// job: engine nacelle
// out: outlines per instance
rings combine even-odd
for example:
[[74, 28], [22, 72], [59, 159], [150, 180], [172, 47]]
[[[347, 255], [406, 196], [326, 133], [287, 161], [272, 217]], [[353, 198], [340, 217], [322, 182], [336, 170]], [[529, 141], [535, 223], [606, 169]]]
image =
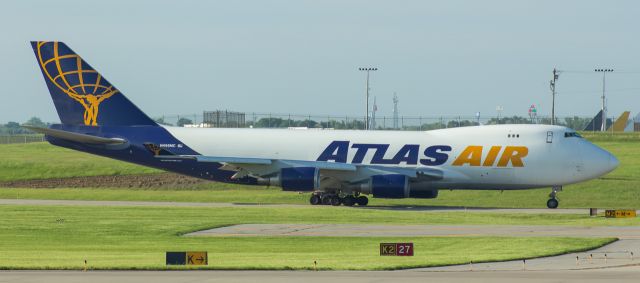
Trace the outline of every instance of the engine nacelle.
[[320, 178], [319, 169], [315, 167], [292, 167], [290, 168], [282, 168], [279, 174], [275, 177], [260, 179], [258, 179], [258, 183], [261, 184], [276, 186], [280, 187], [285, 191], [310, 191], [317, 190], [320, 185]]
[[361, 193], [370, 194], [377, 198], [437, 198], [438, 194], [438, 189], [426, 188], [417, 183], [410, 184], [407, 176], [400, 174], [389, 174], [387, 175], [378, 175], [372, 176], [369, 180], [369, 182], [352, 187], [353, 190], [361, 192]]
[[371, 177], [368, 183], [363, 185], [361, 191], [364, 193], [369, 193], [378, 198], [404, 198], [409, 197], [409, 186], [408, 177], [404, 175], [398, 174], [389, 174], [387, 175], [376, 175]]

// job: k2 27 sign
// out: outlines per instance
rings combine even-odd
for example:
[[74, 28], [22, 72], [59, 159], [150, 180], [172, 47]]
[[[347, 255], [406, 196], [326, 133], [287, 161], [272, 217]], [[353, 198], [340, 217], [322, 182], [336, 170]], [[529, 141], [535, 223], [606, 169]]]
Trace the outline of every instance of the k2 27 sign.
[[380, 243], [380, 256], [414, 256], [414, 247], [413, 243]]

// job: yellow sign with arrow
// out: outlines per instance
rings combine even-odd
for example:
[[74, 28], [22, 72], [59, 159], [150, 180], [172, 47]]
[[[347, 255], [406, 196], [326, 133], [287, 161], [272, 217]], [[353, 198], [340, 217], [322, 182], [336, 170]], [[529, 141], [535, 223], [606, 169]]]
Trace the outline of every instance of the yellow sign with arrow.
[[187, 258], [186, 264], [189, 265], [207, 265], [208, 263], [208, 257], [207, 252], [187, 252], [186, 255], [186, 260]]

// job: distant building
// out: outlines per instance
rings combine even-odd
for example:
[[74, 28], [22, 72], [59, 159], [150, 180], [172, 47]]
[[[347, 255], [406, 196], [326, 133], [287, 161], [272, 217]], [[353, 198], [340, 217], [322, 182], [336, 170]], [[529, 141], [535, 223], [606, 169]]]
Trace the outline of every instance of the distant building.
[[216, 110], [218, 111], [203, 111], [203, 125], [207, 125], [204, 127], [225, 128], [238, 128], [245, 127], [245, 113], [228, 111]]
[[183, 127], [188, 128], [210, 128], [211, 126], [207, 124], [203, 123], [198, 123], [200, 124], [184, 124]]

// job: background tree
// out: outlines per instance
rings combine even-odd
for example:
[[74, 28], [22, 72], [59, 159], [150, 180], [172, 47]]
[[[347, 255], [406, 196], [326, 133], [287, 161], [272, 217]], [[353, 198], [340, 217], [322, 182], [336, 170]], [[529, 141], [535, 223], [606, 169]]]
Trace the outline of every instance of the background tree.
[[161, 117], [154, 120], [157, 123], [162, 125], [173, 126], [172, 124], [165, 122], [164, 117]]
[[182, 127], [186, 124], [193, 124], [193, 121], [187, 118], [180, 118], [177, 122], [176, 126]]
[[32, 117], [24, 124], [37, 127], [47, 127], [47, 124], [43, 122], [40, 118], [36, 117]]

